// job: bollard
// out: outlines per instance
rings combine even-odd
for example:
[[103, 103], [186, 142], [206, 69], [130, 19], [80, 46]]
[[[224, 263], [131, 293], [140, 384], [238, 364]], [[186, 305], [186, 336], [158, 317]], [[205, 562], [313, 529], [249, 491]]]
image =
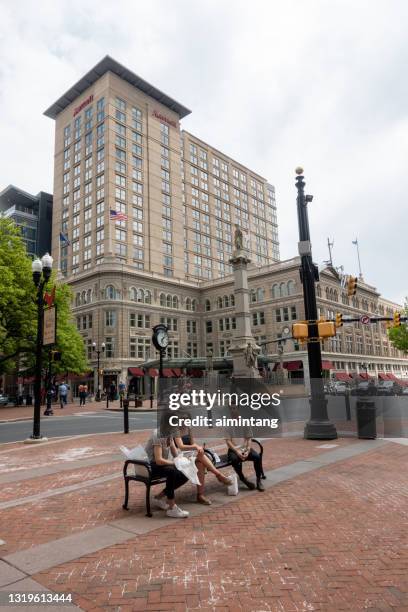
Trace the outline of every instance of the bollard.
[[124, 424], [124, 433], [127, 434], [129, 433], [129, 399], [125, 398], [123, 400], [123, 404]]
[[153, 409], [153, 394], [151, 394], [150, 397], [150, 409]]
[[106, 407], [108, 410], [109, 406], [109, 393], [106, 393]]
[[345, 401], [346, 413], [346, 417], [347, 421], [351, 421], [351, 416], [350, 399], [350, 395], [348, 389], [345, 394]]

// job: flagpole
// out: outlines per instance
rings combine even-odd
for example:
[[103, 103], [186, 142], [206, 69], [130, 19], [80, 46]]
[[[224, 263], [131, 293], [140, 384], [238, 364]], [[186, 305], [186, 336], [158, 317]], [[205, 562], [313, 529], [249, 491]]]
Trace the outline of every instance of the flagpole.
[[362, 280], [363, 276], [362, 273], [360, 256], [359, 249], [358, 239], [356, 238], [352, 243], [356, 246], [357, 252], [358, 261], [359, 271], [359, 276]]

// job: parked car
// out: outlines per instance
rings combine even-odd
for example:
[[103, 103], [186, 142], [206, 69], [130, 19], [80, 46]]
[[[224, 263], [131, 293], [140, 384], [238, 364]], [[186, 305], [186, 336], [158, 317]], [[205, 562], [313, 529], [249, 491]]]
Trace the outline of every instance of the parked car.
[[377, 389], [373, 381], [361, 381], [359, 382], [358, 382], [355, 388], [351, 391], [351, 395], [365, 396], [370, 395], [376, 395], [377, 391]]
[[348, 386], [345, 382], [341, 381], [335, 381], [332, 388], [332, 393], [335, 395], [344, 395], [346, 394], [348, 390]]
[[6, 406], [10, 401], [9, 396], [4, 394], [0, 394], [0, 406]]
[[390, 380], [386, 380], [384, 381], [380, 381], [378, 385], [377, 390], [378, 395], [387, 395], [391, 396], [396, 395], [400, 392], [401, 387], [395, 382]]

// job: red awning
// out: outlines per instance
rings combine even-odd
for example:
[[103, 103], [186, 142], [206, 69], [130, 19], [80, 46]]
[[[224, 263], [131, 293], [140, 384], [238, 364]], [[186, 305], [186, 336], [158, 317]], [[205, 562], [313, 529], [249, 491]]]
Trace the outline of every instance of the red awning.
[[367, 373], [360, 373], [359, 376], [362, 380], [370, 380], [373, 378]]
[[164, 368], [163, 371], [163, 376], [166, 377], [172, 377], [174, 376], [173, 371], [172, 369]]
[[172, 368], [173, 374], [176, 377], [181, 377], [182, 375], [182, 370], [178, 368]]
[[284, 362], [283, 364], [283, 368], [284, 368], [288, 371], [296, 371], [302, 369], [302, 361], [290, 361], [288, 362]]
[[334, 369], [334, 366], [332, 362], [330, 361], [323, 360], [322, 363], [322, 369], [325, 370], [329, 370]]
[[128, 368], [128, 373], [131, 375], [135, 377], [140, 376], [144, 376], [144, 372], [143, 369], [135, 367], [133, 367]]
[[378, 378], [381, 380], [389, 380], [388, 375], [389, 374], [382, 373], [378, 373]]
[[400, 378], [399, 380], [393, 373], [389, 373], [386, 375], [389, 381], [390, 380], [397, 382], [400, 382]]
[[153, 368], [150, 368], [148, 371], [148, 375], [151, 377], [158, 377], [158, 370]]
[[29, 384], [33, 382], [34, 382], [35, 378], [34, 376], [31, 376], [27, 377], [20, 377], [17, 379], [17, 383], [20, 384]]
[[336, 372], [335, 375], [336, 380], [346, 382], [348, 382], [352, 379], [351, 375], [345, 372]]

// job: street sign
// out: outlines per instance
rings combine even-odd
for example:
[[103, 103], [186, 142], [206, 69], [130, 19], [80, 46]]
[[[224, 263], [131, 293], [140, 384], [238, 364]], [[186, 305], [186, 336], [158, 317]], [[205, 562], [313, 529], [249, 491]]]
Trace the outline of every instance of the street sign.
[[360, 317], [360, 322], [365, 325], [371, 324], [370, 323], [370, 317], [366, 315], [364, 315]]
[[43, 346], [47, 346], [52, 345], [56, 343], [56, 333], [57, 327], [56, 310], [55, 306], [44, 310], [43, 339]]

